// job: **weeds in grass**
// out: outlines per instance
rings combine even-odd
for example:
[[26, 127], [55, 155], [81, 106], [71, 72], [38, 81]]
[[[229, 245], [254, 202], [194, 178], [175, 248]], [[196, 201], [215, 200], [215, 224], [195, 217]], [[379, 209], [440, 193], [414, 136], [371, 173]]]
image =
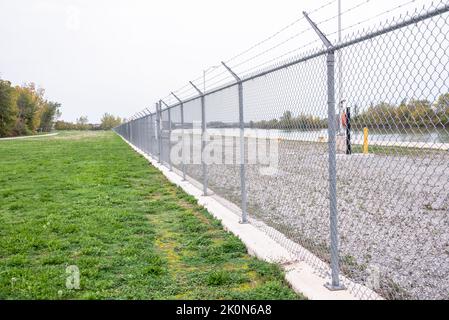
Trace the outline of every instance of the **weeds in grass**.
[[[300, 298], [284, 282], [281, 270], [277, 267], [248, 256], [245, 247], [239, 239], [223, 230], [220, 222], [216, 220], [190, 196], [167, 181], [165, 177], [111, 132], [65, 132], [57, 136], [32, 140], [3, 141], [0, 145], [0, 226], [0, 299], [296, 299]], [[80, 290], [66, 289], [66, 267], [74, 265], [80, 269]]]

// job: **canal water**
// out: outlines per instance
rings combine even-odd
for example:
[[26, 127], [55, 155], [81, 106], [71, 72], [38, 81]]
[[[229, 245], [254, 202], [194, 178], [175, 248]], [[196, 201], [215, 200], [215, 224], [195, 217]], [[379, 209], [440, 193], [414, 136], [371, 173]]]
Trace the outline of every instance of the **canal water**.
[[[444, 143], [449, 143], [449, 129], [422, 129], [382, 130], [369, 130], [369, 140], [372, 142], [405, 142]], [[277, 138], [289, 140], [308, 141], [327, 141], [327, 129], [306, 131], [302, 130], [288, 130], [266, 129], [253, 129], [245, 128], [245, 136], [250, 137], [264, 137]], [[208, 130], [209, 134], [222, 134], [228, 136], [239, 136], [239, 128], [215, 129], [212, 128]], [[363, 130], [361, 127], [360, 129], [352, 130], [351, 134], [353, 141], [363, 141]]]

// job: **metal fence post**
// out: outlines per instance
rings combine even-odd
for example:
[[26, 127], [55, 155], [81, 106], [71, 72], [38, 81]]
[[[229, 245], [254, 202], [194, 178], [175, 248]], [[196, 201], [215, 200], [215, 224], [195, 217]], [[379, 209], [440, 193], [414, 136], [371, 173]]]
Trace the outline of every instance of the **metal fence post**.
[[136, 120], [134, 119], [132, 123], [132, 140], [133, 138], [132, 143], [134, 145], [136, 145], [137, 129]]
[[148, 154], [148, 114], [145, 113], [145, 115], [143, 119], [143, 149], [146, 154]]
[[140, 131], [141, 133], [140, 146], [141, 144], [140, 148], [144, 153], [145, 151], [145, 118], [145, 113], [143, 113], [143, 115], [140, 120], [141, 125], [141, 129]]
[[168, 146], [169, 146], [168, 154], [169, 164], [169, 170], [172, 171], [171, 151], [171, 135], [172, 131], [171, 116], [171, 111], [169, 107], [168, 112], [169, 130]]
[[203, 94], [201, 97], [201, 103], [202, 123], [201, 148], [201, 152], [203, 180], [203, 195], [207, 197], [208, 183], [208, 178], [207, 165], [204, 158], [205, 158], [204, 152], [206, 145], [205, 137], [206, 131], [206, 125], [205, 104], [205, 98]]
[[139, 148], [139, 119], [137, 114], [135, 122], [135, 143], [133, 144]]
[[182, 100], [181, 100], [172, 92], [170, 93], [177, 99], [180, 104], [181, 121], [181, 125], [182, 145], [182, 150], [181, 148], [182, 156], [182, 177], [183, 181], [186, 181], [186, 170], [185, 165], [186, 167], [185, 154], [185, 141], [184, 122], [184, 109]]
[[151, 145], [150, 136], [150, 124], [151, 112], [147, 115], [146, 120], [146, 124], [145, 126], [146, 130], [145, 134], [146, 140], [146, 144], [147, 154], [150, 155], [150, 143]]
[[142, 132], [142, 117], [140, 114], [140, 119], [138, 121], [138, 146], [141, 151], [142, 149], [142, 135], [143, 137]]
[[135, 139], [135, 146], [138, 148], [140, 148], [140, 130], [140, 125], [139, 116], [138, 114], [135, 123], [136, 130], [134, 131], [136, 132]]
[[[333, 49], [327, 53], [327, 73], [328, 117], [328, 129], [329, 177], [330, 220], [330, 235], [331, 275], [331, 282], [325, 286], [331, 291], [344, 290], [345, 288], [340, 282], [339, 276], [340, 272], [339, 261], [338, 224], [337, 214], [337, 195], [336, 152], [336, 129], [335, 94], [335, 53]], [[318, 35], [328, 49], [332, 49], [334, 47], [324, 34], [308, 16], [306, 12], [303, 12], [304, 16]]]
[[139, 132], [140, 128], [140, 124], [138, 116], [137, 117], [135, 121], [135, 129], [136, 127], [135, 134], [135, 145], [138, 149], [139, 147], [139, 140], [140, 136]]
[[156, 130], [157, 126], [156, 123], [157, 113], [157, 109], [156, 111], [152, 117], [152, 155], [155, 160], [157, 156], [157, 134]]
[[142, 140], [143, 145], [143, 149], [144, 153], [148, 154], [148, 141], [147, 137], [148, 133], [147, 124], [148, 120], [147, 122], [148, 117], [146, 113], [142, 121], [143, 123], [143, 142]]
[[145, 136], [146, 138], [145, 129], [145, 114], [141, 119], [141, 149], [145, 154]]
[[339, 275], [340, 271], [339, 266], [339, 245], [338, 240], [337, 197], [336, 190], [337, 186], [336, 161], [336, 127], [335, 104], [335, 56], [334, 52], [329, 52], [327, 59], [327, 68], [328, 78], [327, 82], [328, 86], [328, 135], [329, 139], [328, 143], [329, 155], [329, 186], [330, 208], [330, 228], [331, 250], [331, 259], [332, 281], [328, 287], [332, 290], [340, 290], [345, 288], [340, 283]]
[[153, 136], [154, 132], [154, 128], [153, 113], [151, 113], [149, 117], [149, 153], [153, 158], [154, 156], [153, 148], [154, 142], [154, 138]]
[[202, 166], [203, 182], [203, 195], [207, 197], [208, 184], [208, 180], [207, 167], [206, 163], [204, 159], [204, 152], [206, 145], [205, 137], [206, 133], [206, 125], [205, 104], [205, 96], [203, 92], [201, 91], [190, 81], [190, 83], [196, 90], [199, 94], [201, 98], [201, 121], [202, 127], [201, 125], [202, 130], [201, 139], [201, 162]]
[[148, 146], [148, 152], [151, 157], [153, 155], [152, 148], [153, 139], [152, 134], [152, 124], [153, 114], [150, 112], [148, 119], [148, 137], [149, 141]]
[[247, 202], [246, 179], [246, 168], [245, 161], [246, 147], [244, 133], [245, 124], [244, 123], [243, 95], [243, 84], [241, 78], [236, 75], [224, 62], [222, 62], [223, 66], [230, 72], [232, 76], [236, 79], [238, 87], [239, 113], [240, 144], [240, 174], [241, 196], [241, 206], [242, 212], [241, 223], [244, 224], [248, 223], [247, 212]]
[[150, 156], [153, 156], [153, 148], [152, 150], [153, 142], [153, 131], [154, 133], [153, 126], [153, 113], [150, 113], [149, 117], [148, 126], [149, 144], [148, 149], [149, 147], [149, 152], [148, 152]]
[[138, 147], [139, 133], [139, 127], [138, 116], [136, 116], [136, 119], [134, 121], [135, 130], [134, 131], [134, 144], [137, 148]]
[[161, 118], [160, 120], [161, 114], [160, 107], [160, 103], [156, 103], [156, 107], [157, 113], [156, 117], [157, 133], [158, 151], [158, 163], [161, 163], [161, 151], [162, 147], [161, 138], [161, 122], [160, 124]]
[[141, 151], [142, 146], [141, 145], [141, 136], [142, 136], [141, 132], [142, 128], [141, 123], [141, 119], [140, 117], [137, 121], [137, 146]]
[[171, 130], [172, 132], [171, 123], [171, 113], [170, 108], [162, 99], [161, 102], [165, 105], [168, 115], [168, 129], [169, 133], [168, 142], [168, 157], [169, 171], [172, 171], [171, 151]]

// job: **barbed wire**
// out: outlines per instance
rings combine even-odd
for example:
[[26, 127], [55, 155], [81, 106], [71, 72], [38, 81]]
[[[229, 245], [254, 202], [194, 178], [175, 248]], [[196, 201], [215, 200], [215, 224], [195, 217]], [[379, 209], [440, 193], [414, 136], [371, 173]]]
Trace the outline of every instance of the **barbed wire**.
[[[273, 39], [282, 33], [298, 23], [304, 19], [302, 15], [301, 17], [295, 20], [287, 25], [268, 37], [236, 55], [226, 60], [225, 59], [226, 63], [229, 63], [249, 52], [253, 50], [263, 44]], [[318, 12], [331, 5], [338, 0], [331, 0], [309, 12], [312, 14]], [[182, 87], [172, 92], [176, 94], [183, 95], [189, 90], [182, 90], [189, 87], [189, 83], [188, 85]], [[226, 69], [220, 73], [208, 79], [210, 80], [214, 80], [223, 75], [227, 74]], [[283, 41], [280, 45], [284, 44], [296, 38], [302, 34], [302, 31], [294, 36], [289, 38], [290, 40]], [[191, 82], [195, 82], [194, 83], [203, 78], [200, 76]], [[269, 50], [265, 50], [264, 54], [269, 52], [269, 51], [273, 50], [277, 47], [276, 45], [273, 49]], [[258, 54], [259, 56], [263, 54]], [[222, 81], [221, 79], [218, 83]], [[240, 65], [244, 63], [240, 63]], [[229, 77], [225, 77], [224, 79]]]
[[[269, 48], [237, 64], [233, 65], [233, 68], [236, 68], [261, 56], [281, 46], [303, 34], [312, 29], [307, 28], [272, 47]], [[381, 13], [369, 18], [365, 19], [343, 29], [340, 31], [345, 31], [359, 25], [379, 17], [397, 10], [417, 1], [418, 0], [412, 0], [401, 4], [393, 8], [386, 10]], [[256, 66], [251, 68], [244, 71], [242, 75], [252, 71], [261, 67], [280, 58], [282, 58], [300, 50], [314, 43], [319, 42], [316, 40], [311, 42], [310, 42], [303, 46], [294, 49], [273, 58]], [[366, 0], [345, 10], [340, 14], [342, 15], [346, 14], [368, 4], [372, 0]], [[322, 24], [332, 20], [338, 17], [338, 14], [331, 17], [321, 21], [317, 24]], [[336, 31], [329, 34], [330, 35], [334, 35], [339, 31]]]
[[[239, 62], [230, 65], [233, 69], [241, 67], [248, 63], [257, 59], [283, 46], [312, 29], [308, 27], [256, 54]], [[274, 39], [287, 30], [302, 21], [305, 18], [302, 16], [287, 25], [277, 31], [268, 37], [260, 41], [248, 48], [230, 58], [224, 61], [229, 64], [264, 44]], [[249, 73], [277, 60], [293, 54], [310, 46], [319, 40], [315, 40], [281, 54], [262, 62], [243, 71], [239, 72], [239, 76], [243, 77]], [[207, 91], [223, 83], [228, 80], [232, 80], [227, 70], [221, 70], [218, 68], [210, 71], [208, 74], [214, 74], [206, 79], [208, 83], [205, 89]], [[362, 20], [340, 30], [343, 32], [393, 12], [413, 3], [417, 2], [417, 0], [411, 0], [384, 11], [371, 17]], [[373, 1], [371, 0], [365, 0], [345, 10], [339, 14], [335, 15], [317, 22], [317, 25], [322, 25], [332, 20], [356, 10]], [[192, 88], [190, 84], [186, 84], [173, 92], [182, 99], [186, 99], [197, 95], [197, 92]], [[309, 12], [309, 15], [314, 14], [335, 3], [338, 0], [332, 0]], [[191, 81], [195, 83], [204, 78], [204, 74]], [[173, 102], [171, 94], [162, 99], [169, 99]], [[329, 36], [335, 35], [339, 30], [327, 34]]]
[[[376, 15], [366, 19], [360, 21], [342, 29], [341, 31], [343, 32], [365, 23], [369, 21], [371, 21], [384, 15], [391, 13], [412, 3], [414, 3], [418, 0], [410, 0], [395, 7], [384, 11]], [[336, 32], [329, 33], [329, 36], [334, 35], [339, 31], [334, 31]]]
[[354, 6], [347, 9], [336, 15], [331, 16], [331, 17], [320, 21], [316, 23], [317, 26], [321, 25], [337, 18], [340, 16], [344, 16], [344, 15], [361, 7], [368, 4], [372, 0], [364, 0], [364, 1]]
[[[284, 27], [279, 30], [270, 36], [259, 42], [249, 48], [238, 54], [229, 59], [226, 60], [226, 63], [229, 63], [239, 57], [245, 54], [259, 46], [274, 38], [283, 32], [291, 27], [304, 19], [303, 15], [301, 17]], [[336, 2], [338, 0], [332, 0], [321, 6], [311, 11], [311, 13], [314, 13], [319, 11]]]
[[[209, 83], [210, 82], [215, 79], [223, 75], [225, 75], [224, 79], [225, 78], [229, 78], [230, 76], [228, 71], [226, 70], [221, 70], [221, 72], [216, 75], [207, 79]], [[218, 71], [219, 69], [217, 68], [216, 70]], [[210, 84], [209, 87], [211, 86]]]
[[[232, 68], [237, 68], [266, 54], [286, 44], [304, 34], [312, 28], [308, 27], [284, 40], [236, 64], [232, 64]], [[226, 63], [230, 63], [237, 58], [242, 56], [279, 35], [305, 18], [301, 17], [294, 21], [263, 40], [259, 42], [247, 49], [227, 60]], [[263, 62], [240, 73], [242, 77], [248, 72], [250, 72], [278, 59], [287, 56], [319, 41], [312, 41], [303, 46], [294, 49]], [[220, 73], [209, 78], [208, 80], [213, 82], [207, 86], [212, 87], [221, 83], [229, 78], [226, 69]], [[341, 12], [340, 15], [342, 16], [368, 4], [372, 0], [365, 0]], [[309, 12], [309, 15], [317, 12], [331, 5], [337, 1], [335, 0], [328, 2], [321, 6]], [[317, 25], [328, 22], [340, 16], [337, 14], [329, 18], [319, 21]], [[407, 4], [402, 4], [396, 8], [401, 7]], [[409, 3], [414, 2], [417, 0], [415, 0], [407, 2]], [[387, 11], [395, 10], [395, 8]], [[217, 81], [211, 81], [217, 79]], [[368, 21], [370, 18], [365, 20]], [[330, 34], [335, 34], [335, 32]]]
[[[304, 50], [305, 48], [309, 47], [314, 44], [321, 42], [320, 38], [315, 40], [311, 41], [302, 46], [289, 51], [281, 55], [275, 57], [258, 65], [251, 67], [251, 68], [241, 72], [242, 75], [249, 75], [249, 73], [253, 71], [261, 68], [264, 66], [274, 62], [283, 58], [287, 56], [291, 55], [295, 52]], [[292, 56], [292, 59], [294, 59], [294, 56]], [[279, 63], [282, 64], [282, 62]]]
[[305, 29], [303, 29], [303, 30], [275, 45], [251, 57], [237, 64], [233, 65], [234, 68], [238, 67], [261, 56], [268, 53], [269, 52], [276, 49], [294, 39], [304, 34], [312, 28], [309, 27]]
[[[181, 92], [190, 90], [191, 88], [191, 87], [190, 83], [187, 83], [187, 84], [183, 86], [176, 90], [174, 90], [172, 91], [176, 94], [181, 94]], [[201, 79], [201, 76], [199, 76], [199, 77], [191, 81], [194, 82], [195, 82]], [[170, 93], [168, 96], [169, 96], [172, 94]]]

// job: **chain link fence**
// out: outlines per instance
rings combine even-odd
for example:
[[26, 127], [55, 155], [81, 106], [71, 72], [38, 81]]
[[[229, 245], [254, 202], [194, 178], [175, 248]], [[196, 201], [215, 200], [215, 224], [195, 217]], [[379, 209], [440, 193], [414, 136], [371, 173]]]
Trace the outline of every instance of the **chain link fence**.
[[127, 122], [114, 129], [122, 137], [203, 190], [204, 194], [221, 199], [246, 222], [253, 223], [295, 253], [299, 260], [308, 260], [323, 277], [329, 278], [329, 289], [349, 289], [361, 299], [377, 298], [373, 291], [385, 299], [449, 299], [449, 4], [442, 1], [385, 23], [374, 29], [365, 30], [332, 44], [313, 21], [307, 17], [312, 28], [325, 45], [288, 61], [278, 61], [276, 65], [238, 76], [224, 63], [224, 70], [235, 80], [203, 93], [192, 83], [198, 95], [184, 100], [174, 95], [175, 102], [167, 106], [162, 100], [157, 103], [157, 111]]

